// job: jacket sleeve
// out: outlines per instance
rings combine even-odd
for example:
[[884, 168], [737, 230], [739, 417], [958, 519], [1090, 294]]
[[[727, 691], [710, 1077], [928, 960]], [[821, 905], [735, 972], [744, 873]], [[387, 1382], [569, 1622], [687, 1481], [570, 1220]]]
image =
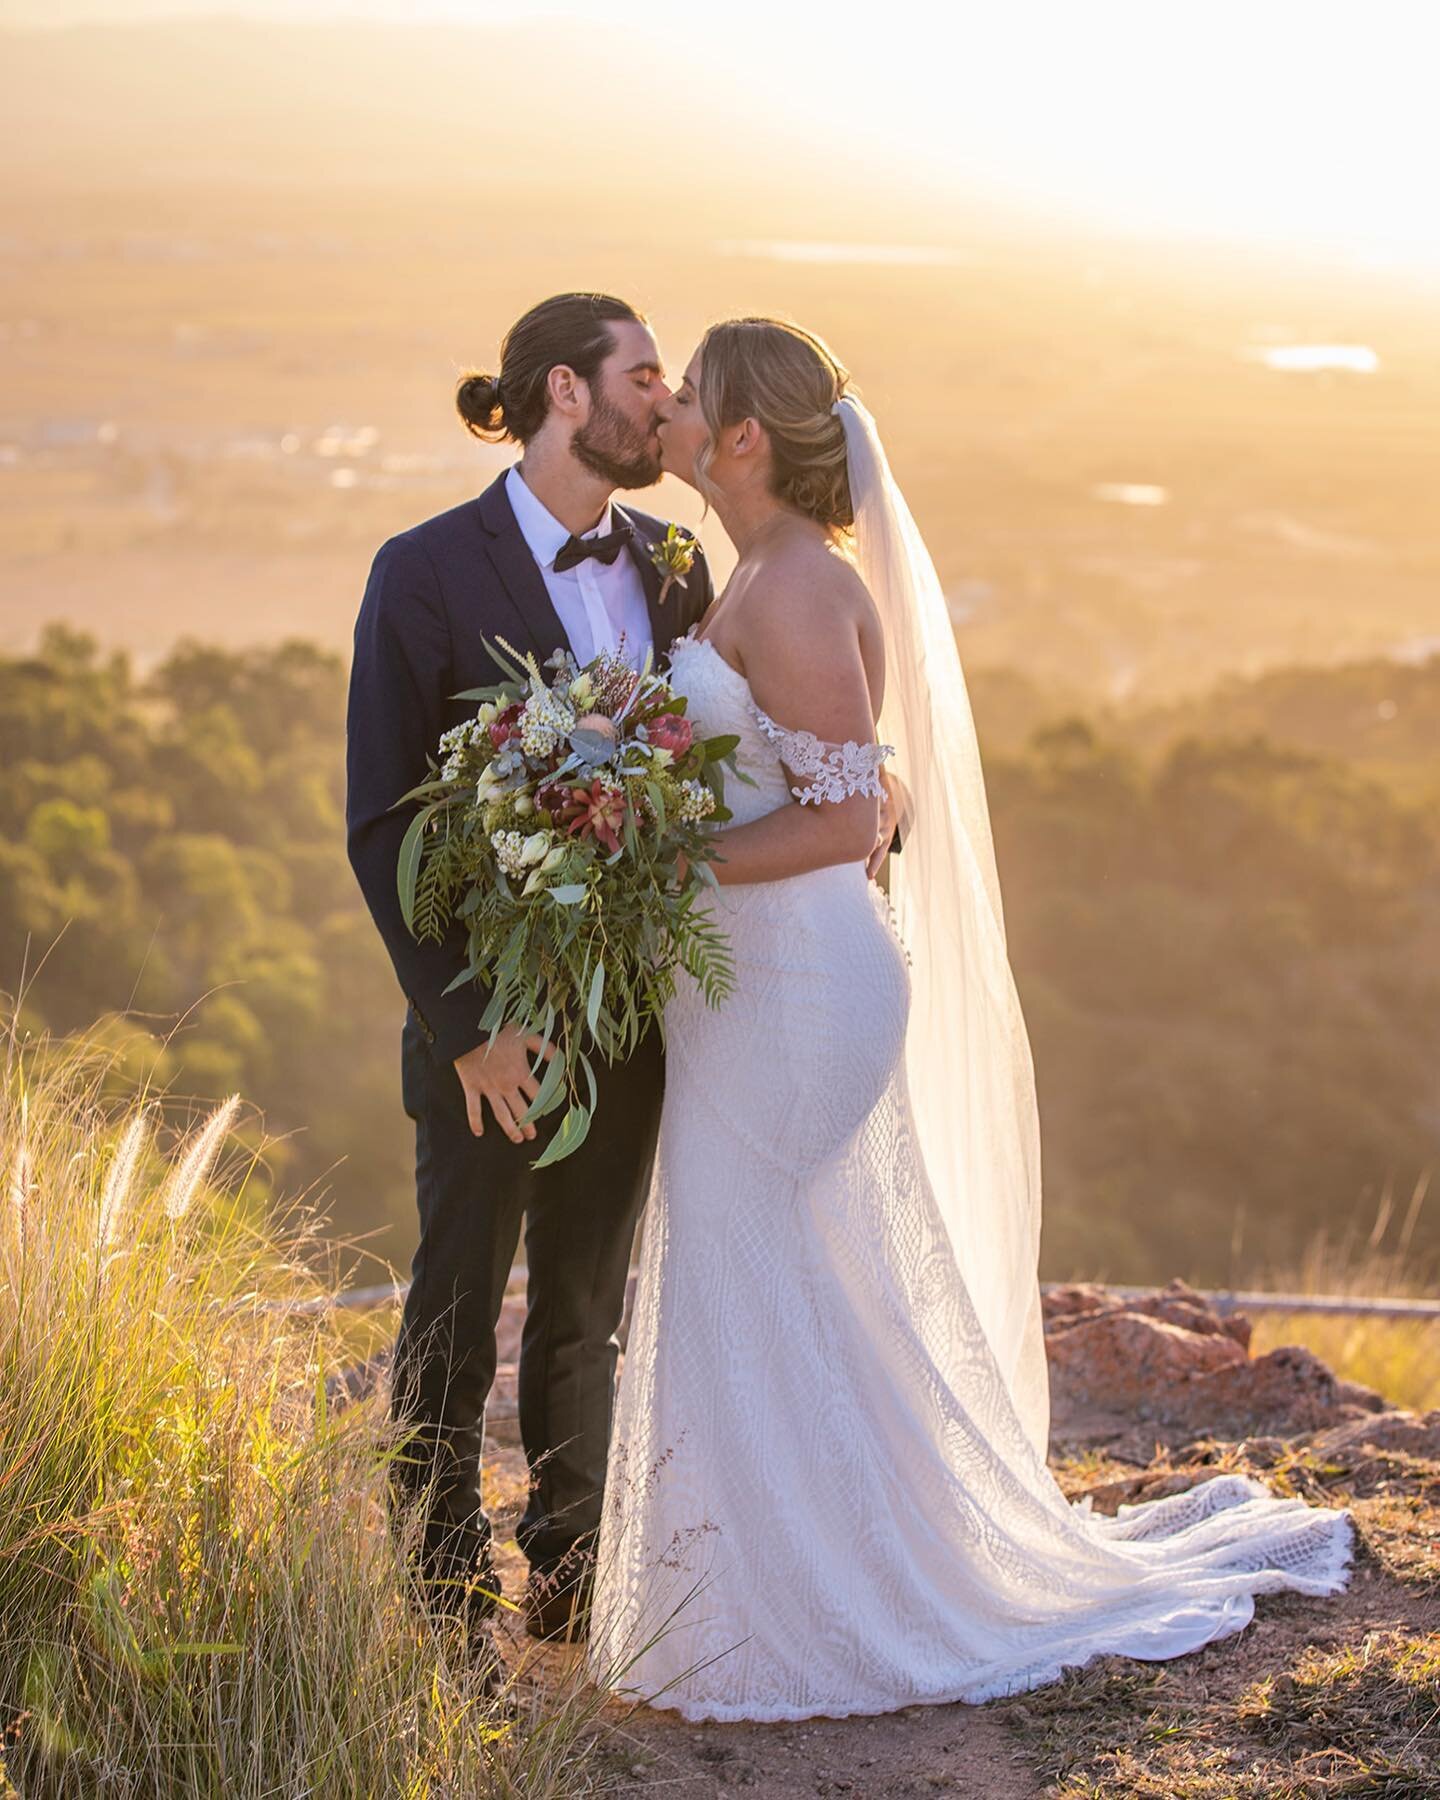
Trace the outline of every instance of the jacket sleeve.
[[440, 1056], [453, 1061], [483, 1040], [479, 1024], [489, 993], [472, 981], [446, 995], [443, 991], [466, 964], [464, 928], [454, 925], [443, 942], [416, 940], [403, 920], [397, 885], [398, 852], [415, 807], [390, 810], [399, 797], [426, 778], [443, 729], [445, 701], [455, 686], [450, 636], [434, 568], [423, 547], [402, 536], [388, 540], [376, 554], [357, 619], [347, 709], [347, 845], [350, 862], [403, 989], [424, 1032]]

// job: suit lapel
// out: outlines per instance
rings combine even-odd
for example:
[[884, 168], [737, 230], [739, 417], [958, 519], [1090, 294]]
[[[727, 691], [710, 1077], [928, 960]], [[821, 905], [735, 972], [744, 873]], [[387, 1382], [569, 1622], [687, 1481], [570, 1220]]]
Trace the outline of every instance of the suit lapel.
[[559, 647], [568, 647], [568, 638], [553, 605], [542, 574], [518, 524], [505, 491], [504, 472], [478, 497], [479, 513], [488, 553], [500, 578], [520, 635], [516, 648], [532, 647], [541, 663]]
[[663, 578], [650, 558], [649, 545], [652, 540], [649, 530], [624, 508], [611, 500], [612, 512], [631, 524], [632, 532], [627, 548], [641, 576], [654, 645], [656, 663], [667, 653], [681, 629], [681, 614], [685, 590], [674, 582], [662, 604], [659, 598]]

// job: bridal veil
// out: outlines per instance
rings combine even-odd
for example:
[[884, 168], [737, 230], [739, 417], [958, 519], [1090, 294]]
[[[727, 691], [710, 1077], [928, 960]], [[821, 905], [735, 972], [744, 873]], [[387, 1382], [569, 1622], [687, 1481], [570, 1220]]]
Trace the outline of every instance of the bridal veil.
[[877, 735], [896, 749], [894, 768], [908, 789], [902, 853], [891, 860], [890, 897], [911, 962], [912, 996], [904, 1056], [919, 1150], [962, 1275], [1026, 1435], [1044, 1460], [1049, 1431], [1049, 1389], [1037, 1271], [1041, 1212], [1041, 1164], [1037, 1098], [1029, 1039], [1009, 961], [982, 765], [969, 699], [948, 609], [935, 567], [893, 473], [870, 411], [849, 392], [833, 408], [842, 419], [855, 520], [853, 558], [881, 616], [886, 642], [886, 684]]

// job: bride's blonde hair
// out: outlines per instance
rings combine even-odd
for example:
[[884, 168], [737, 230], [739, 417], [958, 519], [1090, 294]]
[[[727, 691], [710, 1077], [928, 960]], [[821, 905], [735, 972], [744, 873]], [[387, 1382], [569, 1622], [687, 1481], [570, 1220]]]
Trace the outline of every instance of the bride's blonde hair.
[[716, 496], [707, 479], [719, 430], [750, 416], [758, 419], [769, 436], [773, 461], [771, 490], [776, 498], [833, 530], [848, 531], [854, 524], [842, 420], [832, 409], [850, 385], [849, 373], [821, 338], [784, 319], [755, 315], [712, 324], [702, 340], [699, 403], [711, 435], [694, 462], [697, 487], [712, 505]]

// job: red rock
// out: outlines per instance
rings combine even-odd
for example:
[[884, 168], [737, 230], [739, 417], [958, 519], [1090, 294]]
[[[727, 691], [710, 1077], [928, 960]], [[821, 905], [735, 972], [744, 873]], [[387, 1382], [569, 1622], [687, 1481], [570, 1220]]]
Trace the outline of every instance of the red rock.
[[1341, 1378], [1338, 1382], [1339, 1397], [1343, 1405], [1355, 1407], [1366, 1413], [1381, 1413], [1390, 1410], [1390, 1403], [1378, 1391], [1360, 1383]]
[[1244, 1349], [1225, 1333], [1191, 1331], [1152, 1316], [1130, 1312], [1106, 1311], [1083, 1318], [1047, 1341], [1052, 1386], [1062, 1390], [1063, 1397], [1118, 1409], [1164, 1412], [1170, 1398], [1190, 1385], [1199, 1376], [1246, 1362]]
[[1177, 1277], [1164, 1288], [1141, 1298], [1124, 1299], [1097, 1283], [1075, 1283], [1062, 1285], [1042, 1294], [1042, 1309], [1047, 1337], [1063, 1332], [1084, 1320], [1104, 1314], [1125, 1313], [1157, 1317], [1185, 1329], [1208, 1334], [1224, 1333], [1248, 1350], [1253, 1326], [1244, 1314], [1220, 1315], [1202, 1294]]
[[1219, 1428], [1242, 1433], [1277, 1429], [1290, 1433], [1321, 1428], [1345, 1417], [1345, 1402], [1336, 1376], [1314, 1353], [1300, 1345], [1278, 1347], [1267, 1355], [1202, 1375], [1191, 1383], [1187, 1392], [1173, 1396], [1184, 1417], [1210, 1429]]
[[1047, 1350], [1054, 1404], [1073, 1424], [1078, 1409], [1103, 1410], [1191, 1430], [1236, 1435], [1314, 1431], [1385, 1410], [1384, 1397], [1359, 1384], [1339, 1380], [1310, 1350], [1289, 1345], [1252, 1360], [1248, 1355], [1252, 1324], [1242, 1315], [1220, 1316], [1199, 1292], [1177, 1278], [1161, 1289], [1123, 1300], [1096, 1283], [1072, 1283], [1045, 1296]]
[[1317, 1452], [1323, 1453], [1369, 1446], [1379, 1450], [1396, 1451], [1440, 1462], [1440, 1408], [1421, 1414], [1402, 1409], [1389, 1409], [1374, 1415], [1349, 1419], [1328, 1428], [1314, 1437], [1313, 1446]]
[[1052, 1321], [1072, 1322], [1079, 1317], [1097, 1312], [1122, 1310], [1124, 1302], [1117, 1297], [1110, 1295], [1103, 1286], [1093, 1283], [1076, 1283], [1063, 1285], [1042, 1293], [1042, 1314], [1048, 1331]]
[[1162, 1294], [1126, 1304], [1126, 1310], [1133, 1313], [1158, 1317], [1173, 1325], [1204, 1334], [1226, 1334], [1244, 1349], [1248, 1349], [1252, 1333], [1251, 1321], [1243, 1314], [1221, 1316], [1202, 1299], [1192, 1300]]

